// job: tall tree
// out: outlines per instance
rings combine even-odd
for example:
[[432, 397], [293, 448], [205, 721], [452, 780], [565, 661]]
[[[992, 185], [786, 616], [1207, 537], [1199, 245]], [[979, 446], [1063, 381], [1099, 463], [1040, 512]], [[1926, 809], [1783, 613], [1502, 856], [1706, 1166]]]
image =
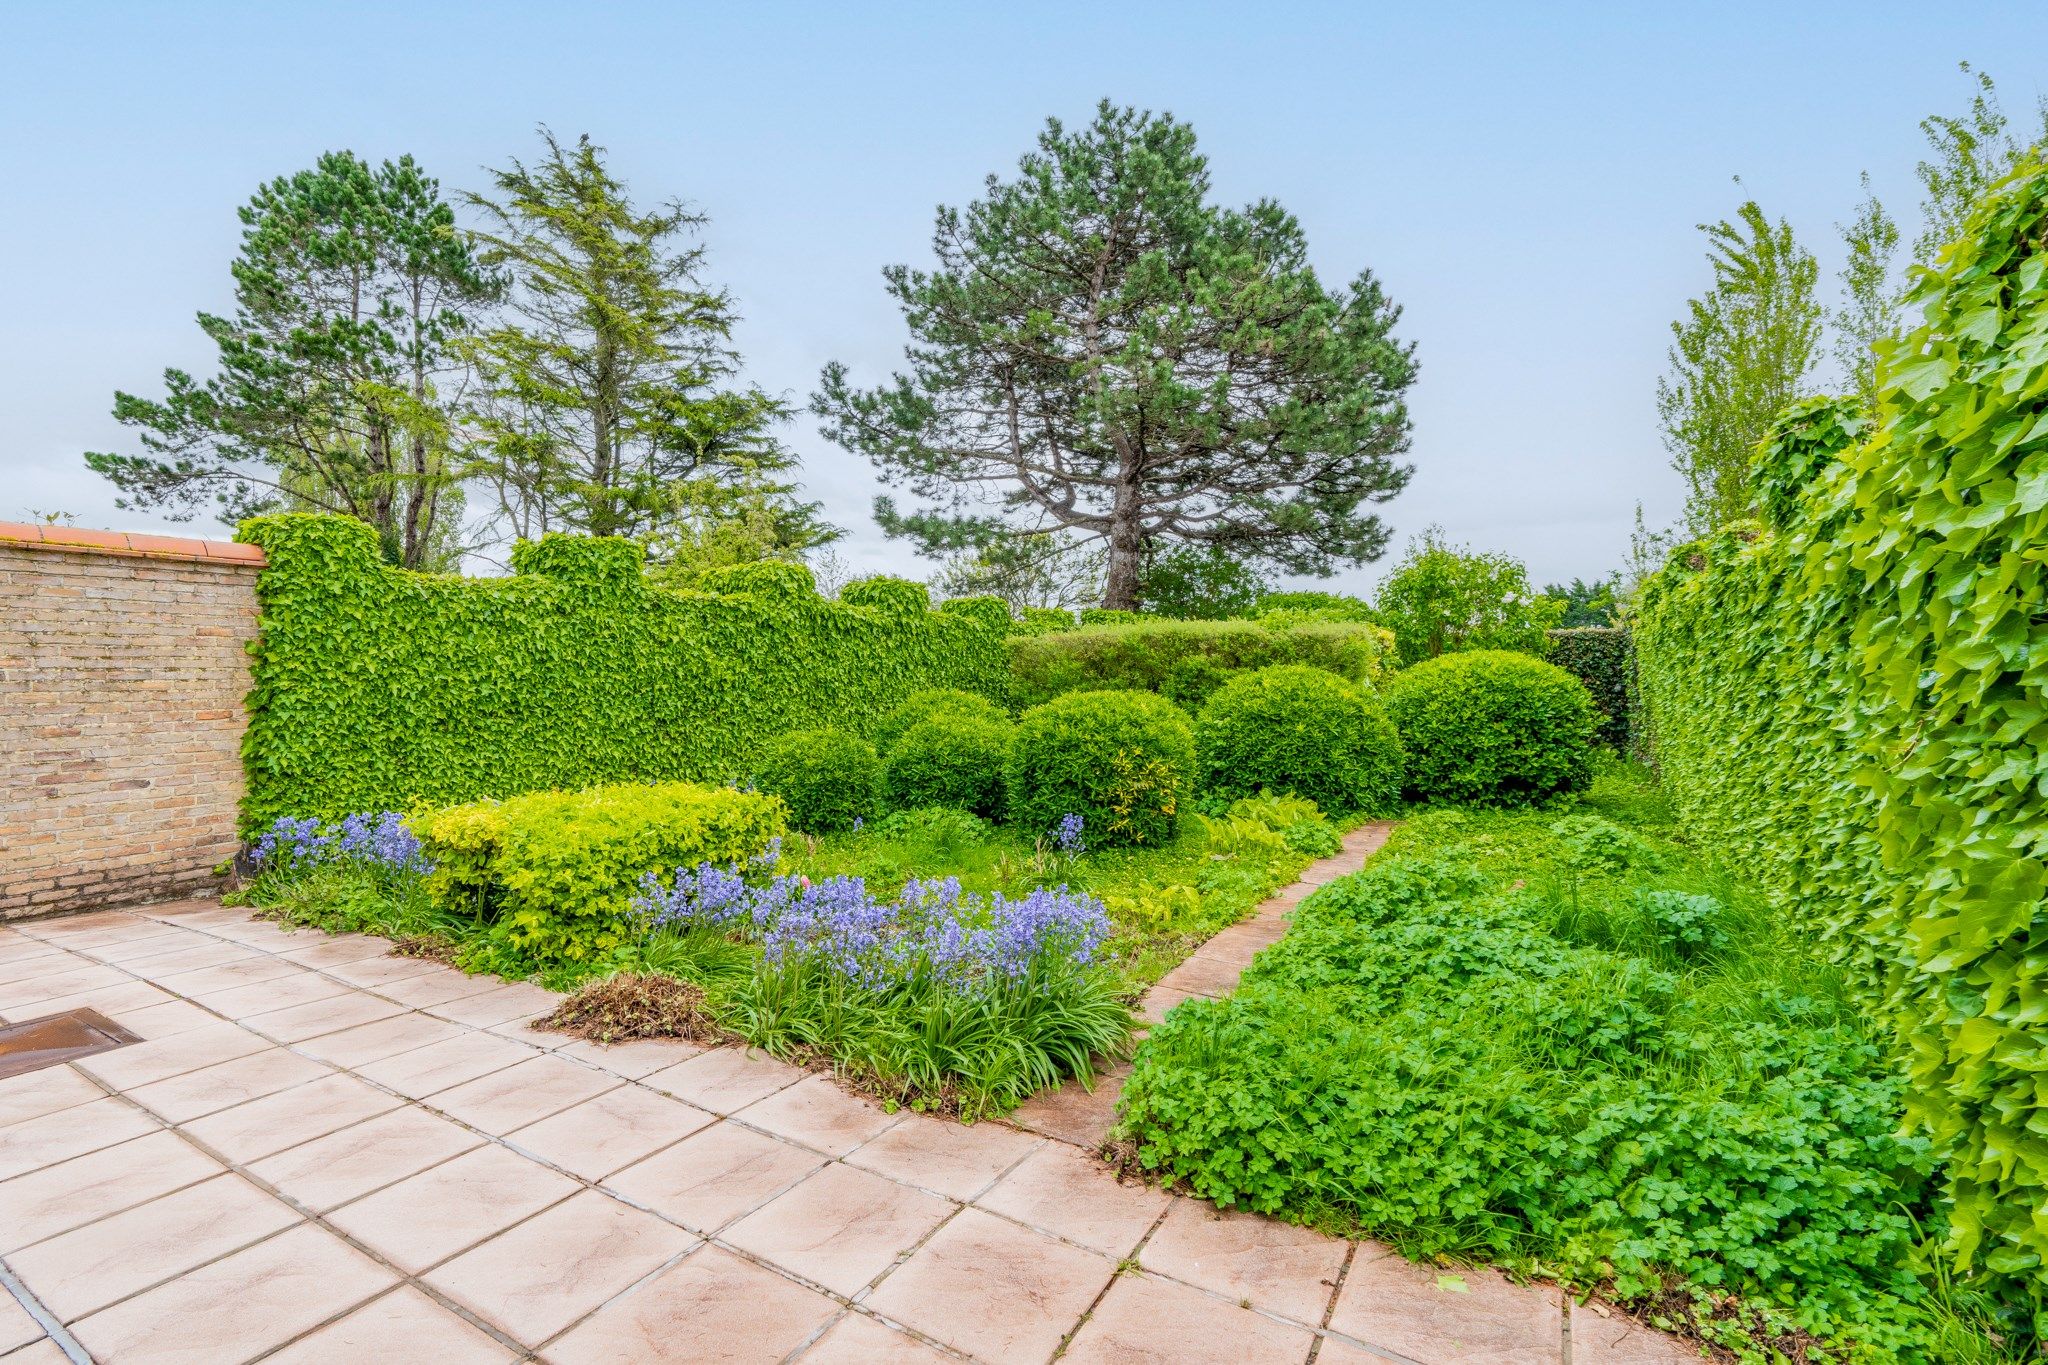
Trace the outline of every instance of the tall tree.
[[1850, 223], [1837, 226], [1845, 245], [1845, 262], [1839, 274], [1843, 303], [1830, 314], [1835, 333], [1833, 351], [1846, 387], [1867, 406], [1874, 406], [1876, 394], [1876, 344], [1896, 332], [1901, 295], [1892, 267], [1899, 240], [1899, 229], [1872, 190], [1867, 172], [1861, 178], [1864, 197]]
[[1922, 185], [1922, 230], [1914, 241], [1914, 261], [1930, 266], [1943, 248], [1958, 237], [1969, 214], [1990, 187], [2010, 173], [2029, 149], [2048, 141], [2048, 95], [2038, 98], [2033, 121], [2017, 130], [1999, 102], [1993, 78], [1963, 62], [1959, 70], [1975, 84], [1969, 109], [1961, 116], [1931, 115], [1919, 124], [1929, 143], [1930, 158], [1917, 163], [1916, 174]]
[[1105, 549], [1104, 606], [1136, 607], [1146, 553], [1179, 545], [1222, 548], [1249, 563], [1320, 574], [1382, 554], [1388, 529], [1366, 508], [1403, 487], [1411, 421], [1403, 398], [1417, 371], [1412, 346], [1393, 335], [1400, 312], [1368, 271], [1343, 289], [1326, 288], [1309, 267], [1300, 225], [1270, 200], [1233, 210], [1208, 203], [1209, 172], [1188, 124], [1103, 102], [1089, 127], [1070, 131], [1052, 119], [1012, 181], [989, 177], [983, 198], [966, 209], [938, 211], [933, 272], [891, 266], [884, 275], [910, 329], [909, 371], [870, 391], [852, 388], [844, 365], [828, 365], [813, 403], [831, 439], [875, 462], [886, 483], [905, 485], [929, 506], [909, 515], [878, 501], [877, 520], [934, 554], [1011, 530], [1039, 536], [1056, 529]]
[[1741, 205], [1736, 220], [1699, 225], [1708, 240], [1712, 282], [1707, 294], [1689, 301], [1685, 317], [1673, 322], [1668, 374], [1658, 382], [1657, 401], [1665, 445], [1688, 487], [1686, 521], [1696, 534], [1749, 514], [1752, 501], [1748, 474], [1751, 452], [1779, 410], [1803, 394], [1822, 338], [1824, 311], [1816, 295], [1817, 263], [1795, 240], [1790, 225], [1782, 219], [1772, 224], [1754, 200]]
[[755, 519], [768, 515], [778, 547], [796, 551], [832, 535], [784, 478], [796, 462], [773, 435], [788, 409], [765, 391], [734, 382], [740, 362], [729, 341], [737, 317], [729, 295], [702, 282], [705, 248], [685, 242], [707, 220], [673, 201], [642, 213], [586, 135], [567, 147], [543, 127], [543, 156], [532, 166], [516, 161], [492, 175], [495, 197], [466, 196], [484, 223], [476, 235], [482, 260], [511, 279], [507, 307], [496, 324], [465, 343], [482, 383], [473, 411], [481, 435], [472, 468], [495, 489], [502, 518], [521, 537], [562, 529], [601, 535], [703, 534], [706, 511], [738, 495]]
[[199, 325], [218, 350], [217, 374], [201, 383], [181, 369], [166, 369], [163, 401], [117, 393], [113, 415], [137, 431], [146, 454], [88, 453], [86, 462], [121, 488], [120, 506], [158, 509], [181, 521], [210, 506], [229, 524], [263, 509], [300, 508], [355, 515], [375, 527], [387, 559], [412, 568], [445, 567], [454, 554], [460, 475], [451, 456], [451, 407], [461, 376], [449, 347], [470, 325], [471, 310], [493, 298], [498, 284], [475, 260], [435, 182], [408, 157], [373, 168], [345, 150], [322, 155], [315, 167], [265, 185], [240, 212], [243, 245], [233, 267], [236, 307], [233, 318], [199, 314]]

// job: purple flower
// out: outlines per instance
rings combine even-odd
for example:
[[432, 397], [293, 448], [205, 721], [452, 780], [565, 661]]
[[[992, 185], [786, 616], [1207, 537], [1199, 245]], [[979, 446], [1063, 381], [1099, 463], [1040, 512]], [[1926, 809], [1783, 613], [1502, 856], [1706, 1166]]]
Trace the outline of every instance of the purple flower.
[[1062, 818], [1055, 834], [1055, 840], [1060, 852], [1076, 855], [1086, 852], [1083, 840], [1084, 818], [1078, 813], [1069, 813]]
[[418, 839], [398, 812], [354, 813], [326, 827], [314, 818], [281, 817], [253, 843], [252, 858], [258, 867], [267, 871], [288, 871], [326, 862], [350, 862], [382, 874], [419, 874], [432, 870]]

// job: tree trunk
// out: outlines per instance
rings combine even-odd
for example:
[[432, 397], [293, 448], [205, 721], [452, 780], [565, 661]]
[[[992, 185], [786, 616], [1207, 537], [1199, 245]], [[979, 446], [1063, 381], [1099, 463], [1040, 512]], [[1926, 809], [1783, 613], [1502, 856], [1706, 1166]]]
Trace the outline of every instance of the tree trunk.
[[1126, 479], [1119, 482], [1109, 538], [1103, 605], [1107, 610], [1138, 610], [1143, 541], [1140, 528], [1135, 480]]

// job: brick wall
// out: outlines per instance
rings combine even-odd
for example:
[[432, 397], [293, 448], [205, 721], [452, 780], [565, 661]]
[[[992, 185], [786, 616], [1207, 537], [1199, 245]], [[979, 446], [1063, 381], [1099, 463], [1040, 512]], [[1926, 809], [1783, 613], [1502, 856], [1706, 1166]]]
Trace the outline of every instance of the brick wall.
[[255, 577], [264, 560], [254, 547], [186, 539], [0, 523], [0, 856], [0, 920], [181, 896], [213, 886], [211, 869], [234, 852], [236, 808], [242, 792], [240, 745], [256, 616]]

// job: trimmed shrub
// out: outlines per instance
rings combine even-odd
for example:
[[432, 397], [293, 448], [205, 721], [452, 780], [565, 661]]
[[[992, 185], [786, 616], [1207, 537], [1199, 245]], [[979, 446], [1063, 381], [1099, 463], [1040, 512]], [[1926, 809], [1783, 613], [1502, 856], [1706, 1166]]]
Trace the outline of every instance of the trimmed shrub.
[[1547, 658], [1579, 679], [1587, 690], [1601, 716], [1595, 739], [1622, 754], [1630, 751], [1631, 699], [1635, 692], [1633, 647], [1627, 627], [1576, 627], [1549, 631]]
[[1012, 726], [977, 716], [945, 712], [909, 727], [890, 750], [882, 768], [882, 792], [890, 806], [900, 809], [947, 807], [990, 817], [1000, 816], [1004, 806], [1004, 775], [1011, 745]]
[[448, 907], [490, 917], [489, 968], [502, 971], [586, 960], [616, 948], [636, 932], [629, 905], [648, 875], [663, 877], [700, 862], [731, 863], [755, 857], [786, 829], [784, 807], [770, 796], [685, 783], [609, 785], [578, 792], [540, 792], [429, 811], [409, 819], [434, 870], [427, 877], [428, 892]]
[[254, 656], [241, 831], [252, 836], [283, 815], [337, 819], [354, 811], [395, 810], [629, 781], [728, 781], [745, 776], [762, 744], [787, 731], [843, 723], [858, 732], [921, 689], [956, 688], [1001, 697], [1007, 690], [1003, 626], [980, 606], [926, 612], [922, 586], [868, 581], [836, 603], [818, 596], [803, 565], [760, 562], [705, 571], [691, 591], [660, 586], [643, 575], [643, 549], [632, 540], [551, 535], [515, 548], [512, 576], [479, 579], [401, 571], [380, 563], [374, 531], [352, 518], [290, 514], [247, 520], [236, 534], [267, 553], [258, 582], [261, 637]]
[[886, 755], [892, 751], [900, 737], [912, 727], [924, 721], [945, 717], [973, 719], [1006, 726], [1011, 718], [1002, 708], [983, 696], [954, 689], [931, 689], [913, 694], [874, 723], [870, 736], [878, 752]]
[[1392, 651], [1390, 635], [1367, 623], [1322, 622], [1270, 627], [1251, 621], [1190, 621], [1142, 619], [1124, 624], [1094, 625], [1036, 636], [1013, 636], [1008, 640], [1013, 698], [1021, 706], [1035, 706], [1070, 691], [1131, 689], [1159, 692], [1186, 703], [1211, 677], [1280, 664], [1306, 664], [1354, 681], [1375, 681], [1383, 674]]
[[1538, 802], [1558, 793], [1580, 789], [1590, 783], [1597, 714], [1585, 687], [1567, 671], [1529, 655], [1511, 651], [1476, 650], [1426, 660], [1398, 674], [1385, 690], [1385, 705], [1406, 752], [1406, 789], [1417, 797], [1483, 806], [1511, 806]]
[[1070, 814], [1082, 817], [1090, 847], [1162, 844], [1173, 838], [1194, 767], [1193, 733], [1185, 715], [1171, 703], [1151, 693], [1134, 691], [1073, 692], [1025, 712], [1017, 727], [1006, 775], [1012, 818], [1029, 831], [1049, 832]]
[[755, 783], [764, 791], [782, 799], [796, 828], [811, 833], [823, 833], [845, 828], [873, 813], [881, 767], [873, 746], [861, 738], [836, 730], [796, 731], [768, 743], [755, 763]]
[[1292, 664], [1241, 674], [1217, 690], [1200, 712], [1196, 733], [1201, 778], [1209, 792], [1232, 798], [1250, 796], [1264, 789], [1303, 796], [1328, 812], [1385, 812], [1399, 800], [1403, 752], [1394, 728], [1375, 697], [1322, 670]]

